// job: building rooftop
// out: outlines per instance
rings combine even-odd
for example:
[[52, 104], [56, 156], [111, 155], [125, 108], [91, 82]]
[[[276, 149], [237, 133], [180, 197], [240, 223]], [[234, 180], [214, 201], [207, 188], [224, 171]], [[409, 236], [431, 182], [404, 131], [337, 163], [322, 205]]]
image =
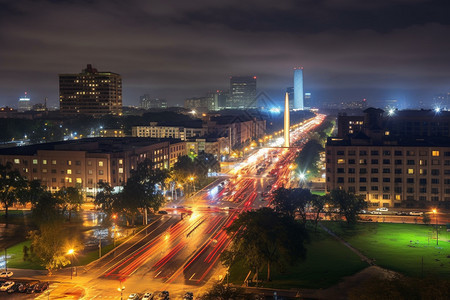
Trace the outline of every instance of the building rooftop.
[[175, 143], [182, 141], [178, 139], [161, 139], [132, 137], [109, 137], [107, 138], [91, 138], [75, 140], [63, 141], [49, 143], [35, 144], [26, 146], [14, 147], [0, 149], [0, 155], [35, 155], [39, 150], [62, 151], [86, 151], [92, 153], [110, 153], [126, 151], [138, 147], [144, 147], [164, 142]]

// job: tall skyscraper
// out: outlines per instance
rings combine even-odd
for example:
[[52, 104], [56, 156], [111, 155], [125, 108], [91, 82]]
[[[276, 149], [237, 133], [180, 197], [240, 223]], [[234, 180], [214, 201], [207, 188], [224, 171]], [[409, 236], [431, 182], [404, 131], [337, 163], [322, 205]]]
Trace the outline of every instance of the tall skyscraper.
[[303, 81], [303, 67], [298, 67], [300, 68], [294, 68], [294, 109], [298, 109], [303, 110], [304, 108], [304, 102]]
[[60, 112], [67, 115], [77, 115], [82, 114], [96, 116], [100, 116], [109, 114], [118, 115], [122, 115], [122, 81], [120, 75], [112, 72], [99, 72], [89, 64], [80, 74], [59, 74], [60, 96]]
[[159, 98], [152, 98], [149, 94], [145, 94], [142, 96], [140, 96], [140, 107], [144, 109], [153, 109], [151, 108], [163, 109], [167, 108], [167, 102], [165, 99]]
[[23, 97], [20, 97], [18, 103], [18, 111], [21, 112], [30, 111], [32, 108], [31, 102], [29, 96], [28, 98], [27, 92], [25, 92]]
[[257, 108], [256, 97], [256, 76], [232, 76], [230, 79], [230, 107], [233, 108], [247, 109], [248, 108]]

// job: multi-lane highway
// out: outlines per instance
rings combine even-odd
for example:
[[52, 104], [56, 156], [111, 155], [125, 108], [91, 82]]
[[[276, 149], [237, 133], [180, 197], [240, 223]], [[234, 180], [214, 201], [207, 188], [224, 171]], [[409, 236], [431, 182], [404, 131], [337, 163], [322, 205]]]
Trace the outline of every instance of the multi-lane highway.
[[104, 257], [80, 271], [78, 280], [86, 287], [86, 299], [116, 297], [120, 294], [117, 290], [120, 284], [126, 287], [127, 294], [133, 292], [141, 293], [159, 290], [170, 290], [173, 296], [180, 295], [187, 291], [197, 292], [214, 274], [215, 269], [219, 264], [221, 254], [231, 241], [225, 229], [238, 217], [241, 212], [270, 205], [272, 191], [281, 186], [289, 186], [290, 180], [291, 165], [307, 133], [323, 121], [324, 115], [319, 115], [294, 128], [291, 133], [291, 143], [296, 146], [289, 148], [281, 148], [282, 140], [273, 141], [264, 148], [255, 149], [245, 160], [238, 162], [230, 172], [205, 189], [183, 202], [170, 203], [166, 209], [170, 214], [160, 216], [137, 234]]

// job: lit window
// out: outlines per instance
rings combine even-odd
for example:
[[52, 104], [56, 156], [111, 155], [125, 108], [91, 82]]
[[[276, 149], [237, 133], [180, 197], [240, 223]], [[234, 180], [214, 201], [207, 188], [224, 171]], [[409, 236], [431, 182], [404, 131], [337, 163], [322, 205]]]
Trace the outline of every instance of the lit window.
[[20, 162], [20, 159], [14, 159], [14, 163], [17, 164], [21, 163]]
[[119, 168], [118, 170], [119, 174], [122, 174], [123, 172], [123, 168]]
[[439, 156], [440, 152], [439, 154], [439, 151], [435, 150], [433, 151], [432, 152], [432, 156]]
[[68, 160], [67, 163], [67, 165], [71, 166], [70, 165], [72, 164], [70, 160]]
[[45, 166], [47, 164], [47, 160], [43, 160], [42, 162]]
[[345, 160], [343, 159], [338, 159], [337, 162], [339, 164], [344, 164], [345, 162]]
[[80, 183], [82, 183], [82, 179], [80, 178], [76, 178], [76, 183], [82, 184]]
[[120, 163], [118, 164], [123, 164], [123, 160], [121, 159], [120, 158], [118, 162]]
[[36, 165], [38, 164], [38, 160], [37, 159], [33, 159], [33, 164]]
[[390, 132], [389, 131], [385, 131], [385, 135], [388, 136], [389, 136]]
[[408, 174], [414, 174], [414, 169], [408, 169]]
[[70, 183], [72, 183], [72, 178], [67, 178], [67, 181]]
[[56, 160], [52, 160], [52, 165], [56, 165], [57, 161]]
[[400, 194], [396, 194], [395, 196], [395, 200], [399, 201], [400, 199], [401, 201], [401, 195]]
[[72, 170], [71, 169], [67, 169], [67, 174], [72, 174]]
[[99, 161], [98, 163], [99, 167], [103, 167], [103, 161]]

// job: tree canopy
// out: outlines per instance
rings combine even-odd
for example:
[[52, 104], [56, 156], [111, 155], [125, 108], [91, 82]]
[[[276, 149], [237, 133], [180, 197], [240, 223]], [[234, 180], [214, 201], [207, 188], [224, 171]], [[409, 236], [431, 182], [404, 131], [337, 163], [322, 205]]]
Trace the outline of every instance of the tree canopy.
[[240, 215], [227, 230], [230, 235], [233, 236], [233, 242], [229, 252], [224, 257], [229, 261], [224, 261], [225, 264], [231, 264], [234, 260], [244, 261], [247, 266], [257, 273], [263, 265], [267, 265], [267, 281], [271, 278], [270, 268], [275, 264], [283, 268], [290, 264], [296, 263], [299, 259], [303, 259], [306, 255], [306, 249], [303, 243], [308, 240], [308, 235], [305, 227], [291, 217], [278, 213], [270, 208], [262, 208], [258, 210], [245, 212]]
[[26, 178], [22, 177], [19, 171], [14, 169], [11, 163], [7, 163], [6, 165], [0, 165], [0, 201], [3, 205], [5, 209], [5, 218], [8, 219], [8, 208], [15, 203], [18, 202], [18, 199], [22, 191], [27, 185]]
[[338, 213], [345, 218], [348, 224], [352, 224], [356, 223], [357, 219], [358, 212], [362, 210], [367, 208], [367, 203], [365, 202], [364, 195], [356, 195], [352, 193], [346, 192], [345, 190], [335, 189], [330, 192], [329, 196], [329, 200], [332, 206], [338, 209]]

